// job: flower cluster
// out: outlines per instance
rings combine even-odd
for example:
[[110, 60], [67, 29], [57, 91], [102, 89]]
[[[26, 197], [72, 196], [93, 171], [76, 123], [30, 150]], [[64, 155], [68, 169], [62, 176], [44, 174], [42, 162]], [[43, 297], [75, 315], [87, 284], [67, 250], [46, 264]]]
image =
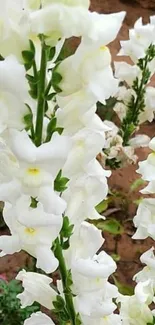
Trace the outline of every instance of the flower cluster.
[[[134, 133], [139, 130], [141, 124], [147, 121], [151, 122], [154, 118], [155, 106], [155, 88], [149, 85], [151, 79], [155, 72], [155, 25], [154, 16], [150, 18], [150, 23], [143, 26], [141, 18], [136, 21], [134, 28], [129, 31], [129, 41], [121, 41], [121, 49], [118, 55], [121, 56], [127, 56], [133, 61], [132, 65], [124, 61], [119, 61], [114, 63], [115, 69], [115, 77], [120, 81], [118, 92], [116, 95], [116, 102], [113, 108], [120, 121], [120, 126], [116, 134], [113, 134], [113, 136], [108, 147], [108, 151], [105, 152], [108, 165], [112, 166], [111, 162], [115, 160], [115, 166], [119, 162], [124, 163], [124, 159], [128, 162], [135, 162], [136, 158], [134, 154], [134, 148], [148, 145], [150, 139], [145, 135], [141, 135], [137, 137], [133, 137]], [[125, 158], [124, 152], [130, 157], [130, 159]], [[120, 158], [120, 152], [124, 154]]]
[[[23, 308], [37, 302], [57, 315], [59, 324], [84, 325], [112, 325], [116, 323], [120, 325], [135, 325], [138, 317], [140, 325], [153, 322], [153, 315], [148, 306], [154, 293], [153, 282], [147, 279], [147, 272], [136, 276], [137, 284], [134, 297], [124, 297], [120, 295], [117, 288], [108, 281], [109, 277], [116, 269], [116, 264], [112, 258], [101, 249], [104, 242], [101, 232], [91, 223], [91, 219], [101, 218], [95, 207], [106, 198], [108, 191], [107, 178], [112, 173], [102, 168], [96, 157], [104, 149], [110, 149], [110, 156], [115, 157], [114, 149], [110, 137], [114, 126], [102, 122], [96, 113], [96, 102], [105, 103], [107, 99], [116, 95], [119, 90], [119, 80], [113, 75], [110, 50], [106, 47], [116, 37], [125, 16], [124, 12], [108, 15], [88, 11], [89, 0], [7, 0], [0, 4], [1, 25], [0, 42], [1, 53], [0, 70], [1, 108], [0, 123], [0, 200], [4, 202], [3, 218], [10, 230], [10, 235], [0, 236], [1, 257], [23, 250], [35, 258], [38, 272], [20, 271], [16, 278], [22, 282], [23, 292], [17, 295]], [[73, 36], [81, 37], [81, 43], [73, 55], [63, 59], [61, 55], [66, 39]], [[42, 312], [36, 312], [23, 325], [52, 325], [54, 321]], [[53, 283], [52, 278], [46, 275], [59, 269], [60, 279]], [[120, 315], [113, 313], [121, 302]], [[132, 154], [124, 150], [125, 154], [131, 159]], [[151, 290], [152, 296], [147, 294], [148, 286]], [[116, 138], [119, 143], [118, 129], [116, 130]]]

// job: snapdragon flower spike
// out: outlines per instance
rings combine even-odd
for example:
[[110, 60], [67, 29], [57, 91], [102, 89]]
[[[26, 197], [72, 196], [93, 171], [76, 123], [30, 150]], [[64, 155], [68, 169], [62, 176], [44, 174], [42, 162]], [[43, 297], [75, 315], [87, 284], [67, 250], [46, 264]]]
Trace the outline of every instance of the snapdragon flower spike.
[[43, 205], [39, 202], [35, 208], [31, 208], [31, 198], [23, 195], [14, 205], [7, 203], [6, 202], [3, 214], [4, 219], [10, 230], [11, 236], [4, 235], [0, 237], [0, 249], [2, 249], [2, 255], [7, 254], [12, 254], [21, 250], [24, 250], [37, 259], [37, 267], [43, 270], [47, 273], [50, 273], [56, 270], [58, 266], [58, 261], [55, 257], [51, 249], [52, 243], [57, 237], [61, 229], [62, 225], [62, 214], [58, 215], [50, 214], [44, 212]]
[[[21, 1], [13, 0], [13, 8], [10, 0], [6, 0], [5, 4], [0, 4], [0, 9], [4, 9], [4, 17], [1, 17], [2, 29], [0, 37], [1, 53], [6, 59], [2, 64], [4, 69], [15, 62], [15, 67], [21, 78], [21, 85], [14, 90], [14, 78], [6, 79], [5, 91], [10, 91], [12, 96], [17, 96], [21, 102], [29, 104], [28, 91], [23, 96], [23, 73], [25, 79], [24, 64], [26, 69], [31, 69], [30, 74], [26, 76], [32, 89], [35, 88], [34, 101], [31, 100], [32, 107], [31, 122], [37, 124], [30, 131], [26, 128], [10, 124], [5, 127], [9, 130], [4, 135], [6, 143], [1, 143], [0, 151], [2, 159], [0, 166], [0, 200], [5, 201], [4, 214], [4, 219], [10, 230], [11, 236], [1, 236], [0, 243], [1, 255], [14, 253], [23, 249], [37, 259], [36, 266], [47, 273], [54, 272], [59, 265], [62, 287], [59, 291], [63, 297], [58, 296], [58, 292], [50, 286], [52, 279], [39, 273], [20, 271], [16, 279], [22, 281], [24, 291], [17, 296], [21, 301], [22, 308], [32, 305], [36, 301], [46, 308], [53, 309], [57, 295], [62, 301], [65, 314], [65, 323], [70, 323], [78, 325], [89, 323], [93, 325], [95, 320], [98, 324], [110, 325], [116, 318], [120, 324], [120, 317], [112, 314], [116, 307], [113, 299], [118, 296], [118, 289], [108, 282], [108, 277], [116, 270], [116, 265], [112, 258], [103, 251], [98, 252], [104, 241], [101, 232], [94, 226], [82, 220], [100, 217], [95, 208], [98, 203], [106, 198], [108, 192], [107, 179], [111, 172], [103, 170], [95, 156], [101, 151], [105, 144], [105, 131], [109, 131], [108, 127], [100, 121], [96, 114], [96, 102], [103, 102], [118, 91], [118, 81], [114, 78], [111, 66], [111, 55], [106, 45], [116, 37], [125, 16], [125, 12], [109, 15], [101, 15], [87, 11], [90, 4], [88, 0], [25, 0]], [[65, 39], [73, 36], [82, 36], [81, 44], [73, 56], [61, 62], [57, 62]], [[49, 318], [41, 313], [35, 313], [23, 325], [50, 325], [54, 324]], [[53, 127], [48, 139], [45, 129], [49, 130], [53, 121], [60, 132], [64, 127], [64, 134], [60, 136]], [[56, 186], [62, 173], [62, 179], [68, 187], [65, 194], [64, 186]], [[64, 321], [62, 311], [58, 314], [60, 323]], [[10, 53], [14, 54], [18, 60], [7, 58]], [[67, 250], [60, 246], [67, 242]], [[63, 227], [66, 221], [68, 233]], [[16, 61], [23, 62], [22, 68]], [[53, 117], [47, 125], [47, 118]], [[52, 80], [49, 70], [52, 69]], [[52, 97], [52, 103], [48, 105]]]

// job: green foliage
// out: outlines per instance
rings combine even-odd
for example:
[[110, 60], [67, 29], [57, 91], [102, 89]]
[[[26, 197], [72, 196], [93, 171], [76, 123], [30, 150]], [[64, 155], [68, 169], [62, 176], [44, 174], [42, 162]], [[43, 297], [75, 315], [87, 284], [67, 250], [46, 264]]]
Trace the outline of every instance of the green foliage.
[[114, 158], [110, 159], [106, 159], [106, 166], [110, 167], [112, 170], [115, 170], [121, 167], [121, 160], [120, 162], [117, 158]]
[[30, 39], [29, 41], [29, 50], [22, 51], [22, 55], [26, 71], [27, 70], [28, 70], [32, 67], [35, 57], [35, 47], [32, 41]]
[[61, 243], [62, 248], [66, 250], [67, 249], [69, 248], [70, 244], [70, 242], [69, 242], [71, 235], [72, 237], [74, 225], [71, 225], [68, 217], [66, 216], [64, 216], [63, 219], [63, 225], [60, 233]]
[[59, 127], [57, 127], [57, 118], [55, 117], [53, 117], [50, 121], [47, 127], [47, 133], [46, 142], [50, 141], [54, 132], [57, 132], [61, 135], [63, 131], [63, 128]]
[[59, 86], [60, 83], [62, 79], [62, 77], [57, 71], [57, 69], [59, 65], [59, 63], [58, 63], [53, 70], [52, 73], [51, 85], [52, 85], [56, 93], [60, 93], [62, 91], [60, 87]]
[[[70, 318], [70, 316], [66, 307], [66, 304], [64, 299], [59, 295], [57, 295], [56, 299], [57, 300], [53, 302], [54, 309], [51, 311], [57, 316], [59, 323], [59, 324], [64, 325], [71, 325]], [[75, 325], [80, 325], [82, 324], [80, 318], [79, 314], [78, 313], [75, 317]]]
[[106, 104], [103, 104], [99, 102], [97, 104], [97, 113], [102, 120], [109, 120], [111, 121], [113, 117], [114, 113], [113, 108], [115, 105], [117, 101], [116, 98], [112, 97], [110, 97], [110, 98], [106, 100]]
[[26, 104], [27, 107], [29, 111], [27, 115], [24, 116], [24, 122], [26, 126], [25, 128], [27, 131], [33, 127], [33, 114], [31, 109], [29, 105]]
[[104, 200], [100, 202], [96, 207], [96, 211], [100, 214], [105, 211], [107, 210], [108, 206], [108, 200]]
[[56, 299], [57, 300], [53, 302], [54, 309], [51, 311], [56, 315], [58, 319], [60, 324], [64, 325], [67, 324], [68, 321], [69, 323], [70, 317], [67, 310], [65, 300], [59, 295], [57, 295]]
[[145, 107], [145, 100], [146, 86], [149, 81], [149, 79], [151, 75], [151, 73], [148, 67], [148, 63], [152, 61], [155, 56], [155, 45], [151, 44], [147, 50], [144, 58], [139, 59], [137, 65], [140, 69], [142, 75], [140, 80], [136, 78], [133, 83], [132, 88], [135, 93], [135, 97], [133, 94], [127, 106], [127, 113], [121, 124], [120, 131], [120, 135], [122, 136], [123, 140], [123, 144], [124, 146], [128, 145], [130, 137], [135, 131], [139, 123], [139, 117], [140, 113], [144, 111]]
[[66, 186], [69, 181], [69, 179], [65, 177], [62, 177], [62, 170], [60, 170], [57, 176], [56, 177], [56, 178], [54, 182], [54, 190], [58, 192], [62, 192], [66, 190], [67, 188], [67, 186]]
[[106, 231], [114, 235], [119, 235], [123, 233], [124, 231], [124, 229], [120, 222], [114, 218], [111, 219], [103, 220], [96, 223], [96, 227], [101, 230], [104, 231]]
[[20, 303], [19, 299], [16, 298], [16, 295], [22, 292], [22, 288], [18, 281], [14, 280], [13, 280], [8, 283], [2, 280], [0, 280], [0, 324], [5, 325], [23, 325], [24, 320], [29, 317], [32, 313], [37, 311], [40, 309], [38, 304], [33, 304], [32, 306], [22, 309], [20, 307]]

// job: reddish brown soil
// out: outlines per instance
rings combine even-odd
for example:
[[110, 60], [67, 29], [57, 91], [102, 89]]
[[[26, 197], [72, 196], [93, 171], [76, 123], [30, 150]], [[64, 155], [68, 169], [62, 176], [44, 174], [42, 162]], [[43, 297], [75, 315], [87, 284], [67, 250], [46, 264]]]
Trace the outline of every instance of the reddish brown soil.
[[[122, 210], [113, 215], [121, 221], [125, 229], [125, 234], [118, 236], [114, 236], [107, 233], [103, 234], [106, 239], [104, 246], [104, 249], [111, 254], [112, 253], [120, 255], [120, 260], [118, 264], [117, 276], [118, 280], [126, 284], [134, 285], [132, 279], [133, 275], [142, 267], [139, 261], [139, 256], [145, 251], [151, 247], [154, 243], [150, 238], [144, 241], [135, 241], [130, 238], [134, 232], [132, 221], [131, 221], [135, 213], [136, 205], [132, 202], [139, 197], [138, 192], [130, 193], [130, 186], [138, 176], [136, 173], [137, 165], [135, 166], [128, 166], [113, 172], [109, 182], [111, 189], [116, 190], [124, 195], [124, 202], [122, 206], [122, 200], [116, 202], [115, 206]], [[91, 10], [95, 10], [104, 13], [108, 13], [117, 12], [123, 10], [127, 11], [127, 15], [125, 21], [116, 41], [110, 44], [113, 56], [116, 60], [116, 54], [119, 49], [119, 39], [128, 39], [128, 29], [131, 28], [138, 17], [142, 16], [147, 23], [150, 14], [151, 15], [155, 14], [155, 11], [144, 9], [134, 0], [92, 0]], [[8, 279], [13, 279], [21, 267], [27, 267], [32, 265], [32, 259], [28, 257], [26, 253], [21, 252], [12, 256], [7, 256], [0, 259], [0, 274], [5, 273]], [[152, 137], [155, 135], [155, 122], [144, 125], [142, 132]], [[148, 149], [139, 149], [138, 154], [139, 160], [144, 160], [148, 154]], [[1, 234], [6, 233], [6, 230], [1, 232]]]

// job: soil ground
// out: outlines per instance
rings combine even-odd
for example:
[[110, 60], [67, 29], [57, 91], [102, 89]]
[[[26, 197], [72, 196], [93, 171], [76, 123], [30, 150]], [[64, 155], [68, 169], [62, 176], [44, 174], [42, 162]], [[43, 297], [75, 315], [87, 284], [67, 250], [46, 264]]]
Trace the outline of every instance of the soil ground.
[[[117, 279], [122, 283], [134, 286], [134, 282], [132, 280], [133, 275], [142, 267], [139, 260], [140, 255], [155, 243], [150, 239], [143, 241], [134, 241], [131, 237], [134, 231], [132, 220], [136, 210], [136, 205], [132, 203], [134, 200], [139, 198], [140, 194], [137, 192], [130, 192], [130, 185], [140, 176], [136, 173], [137, 165], [131, 165], [113, 172], [109, 182], [111, 190], [121, 193], [124, 197], [117, 201], [115, 207], [118, 207], [119, 211], [112, 215], [121, 221], [125, 228], [125, 232], [123, 235], [115, 236], [104, 233], [105, 240], [104, 249], [111, 254], [117, 254], [121, 257], [118, 263], [118, 269], [116, 275]], [[142, 8], [135, 0], [92, 0], [91, 10], [95, 10], [101, 13], [108, 13], [117, 12], [123, 10], [127, 11], [127, 15], [125, 21], [116, 41], [109, 45], [110, 46], [114, 59], [118, 59], [116, 55], [119, 49], [119, 40], [128, 39], [128, 29], [131, 28], [138, 17], [142, 16], [147, 23], [149, 16], [155, 14], [155, 11]], [[5, 274], [8, 280], [13, 279], [22, 267], [32, 267], [33, 260], [24, 252], [21, 252], [12, 256], [7, 256], [0, 259], [0, 274]], [[151, 137], [155, 136], [155, 121], [151, 124], [146, 123], [141, 131]], [[143, 160], [147, 157], [149, 150], [144, 148], [137, 151], [139, 160]], [[7, 233], [7, 229], [1, 229], [1, 235], [2, 235]]]

